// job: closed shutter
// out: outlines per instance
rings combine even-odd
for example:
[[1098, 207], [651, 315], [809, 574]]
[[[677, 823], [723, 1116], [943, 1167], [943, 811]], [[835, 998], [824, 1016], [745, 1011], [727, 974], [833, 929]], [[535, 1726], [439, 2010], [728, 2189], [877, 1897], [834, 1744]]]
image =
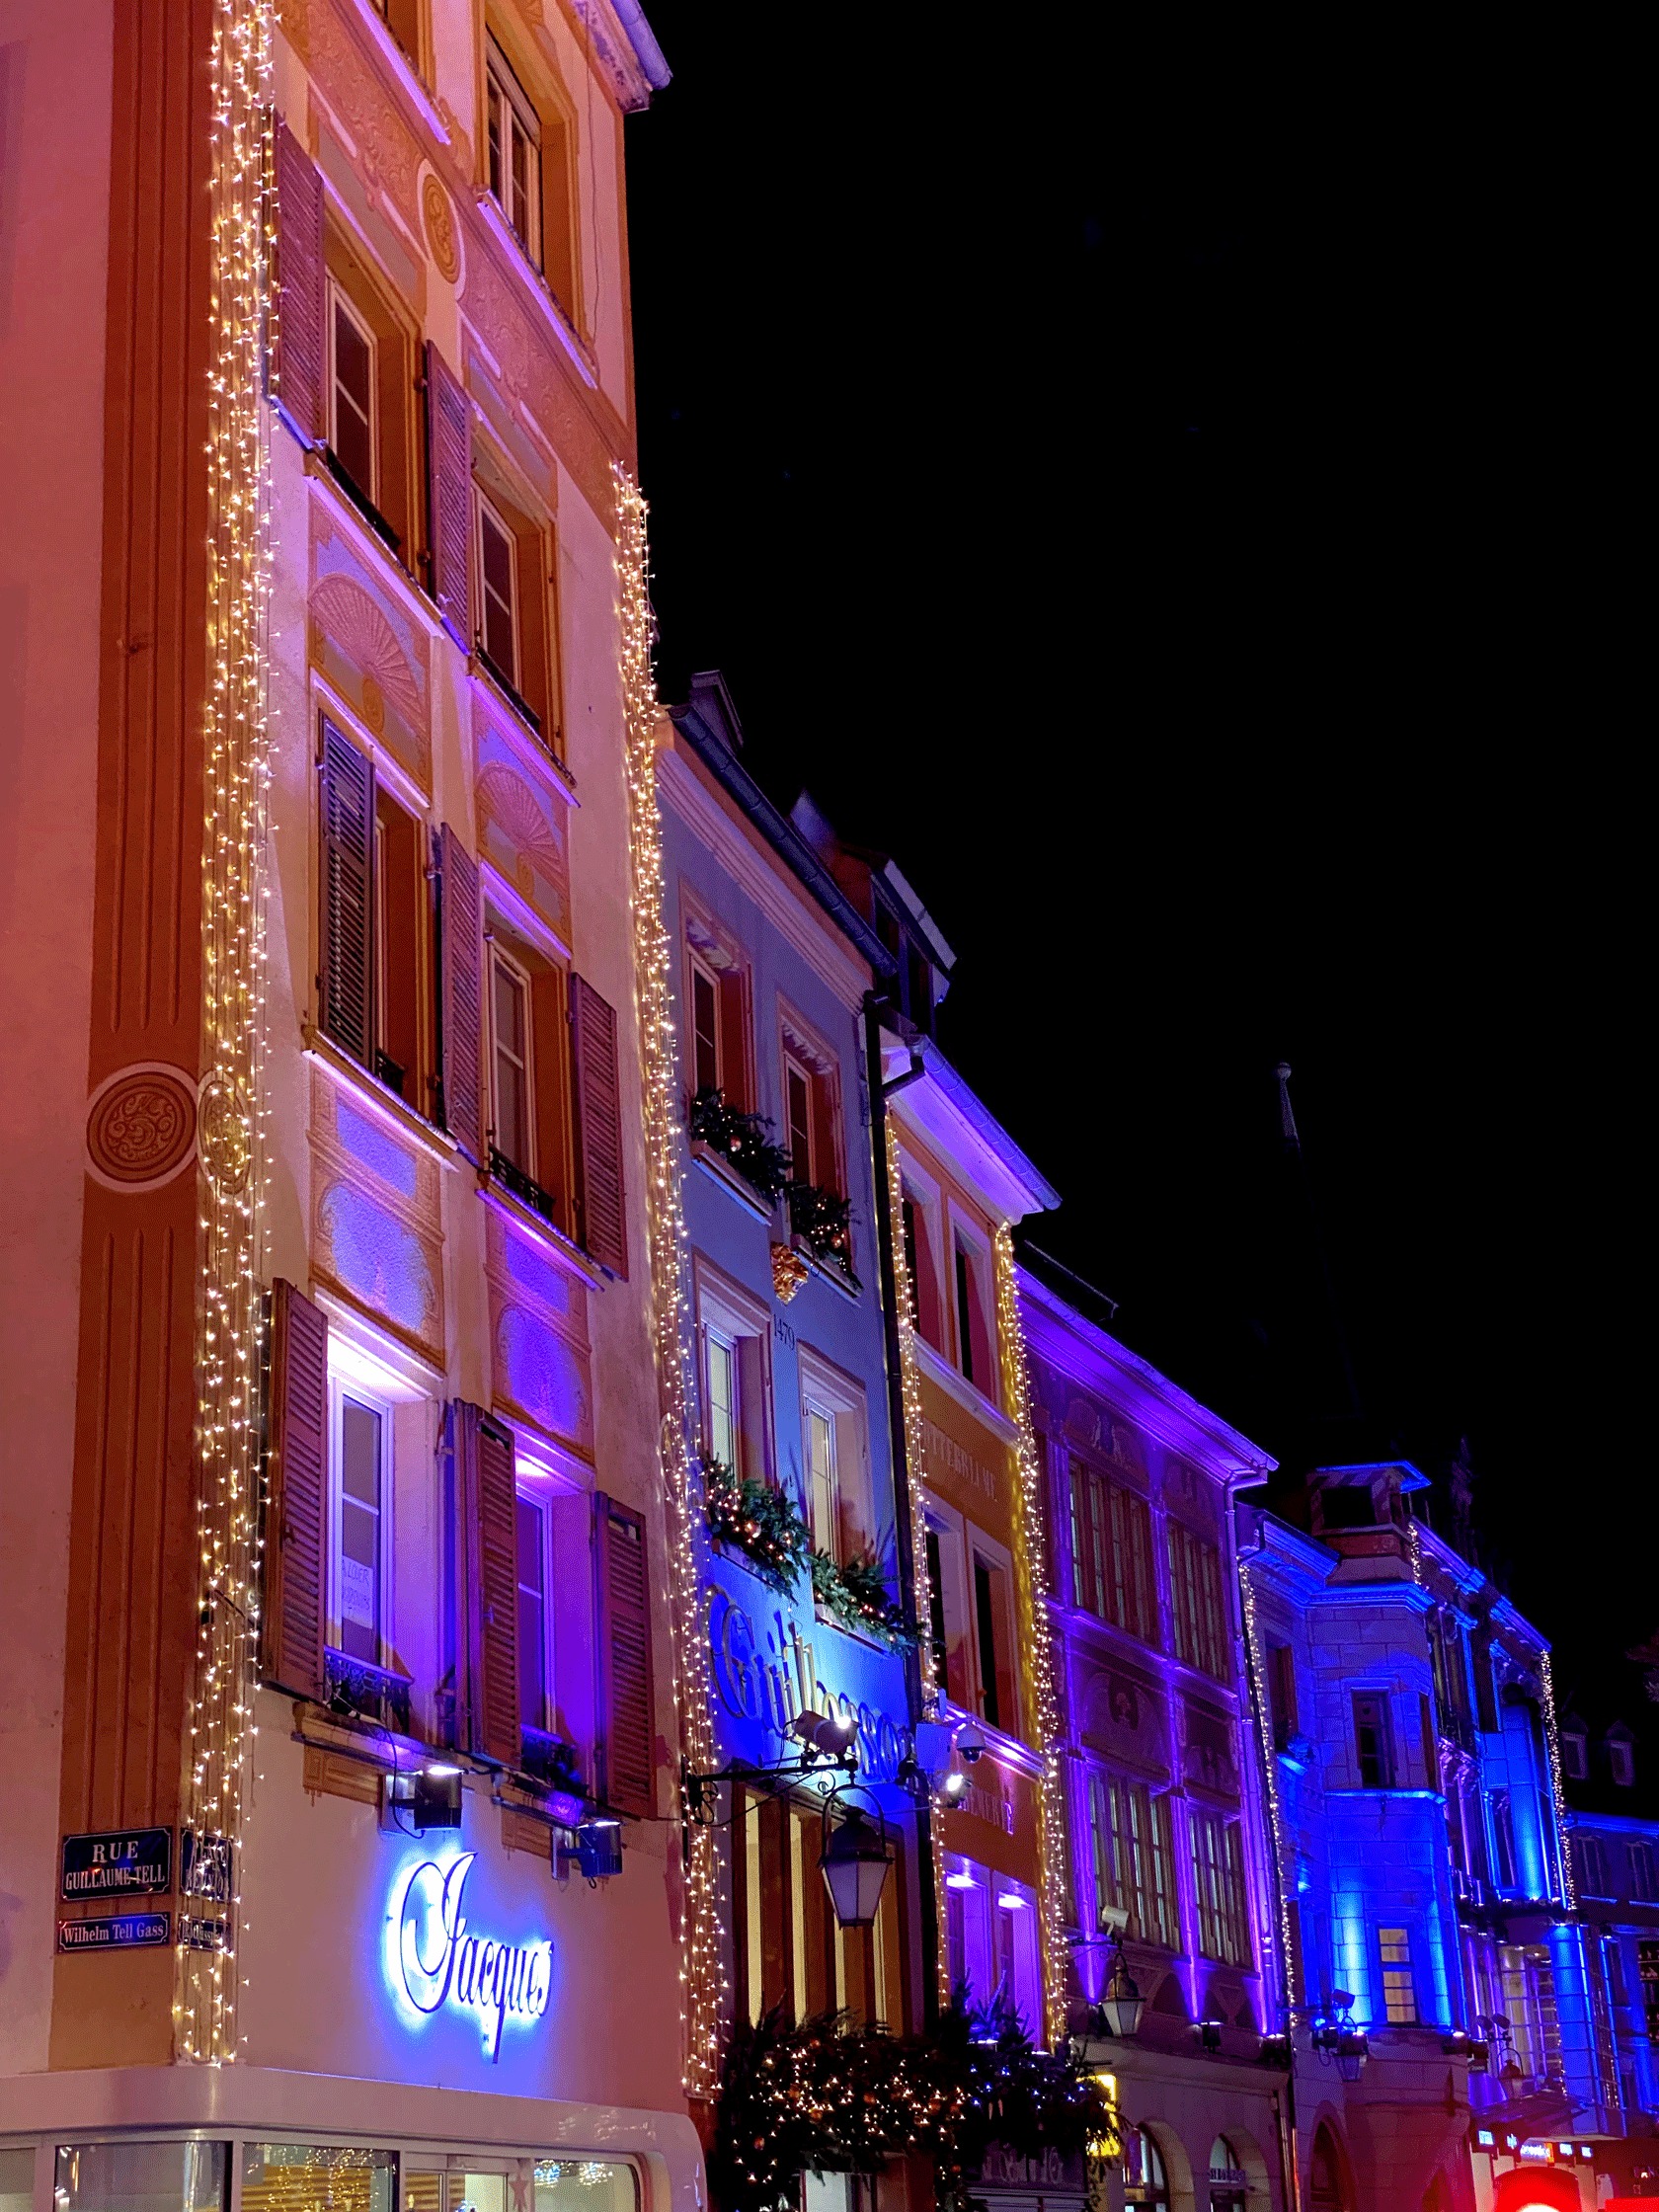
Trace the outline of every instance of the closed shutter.
[[279, 1280], [274, 1285], [261, 1668], [267, 1678], [294, 1695], [320, 1699], [324, 1693], [324, 1619], [327, 1531], [327, 1320], [323, 1311], [290, 1283]]
[[470, 405], [464, 390], [433, 341], [428, 341], [426, 355], [428, 472], [428, 530], [431, 553], [431, 592], [442, 619], [457, 642], [470, 651], [472, 635], [470, 576], [472, 533], [471, 491]]
[[325, 717], [322, 724], [321, 795], [322, 908], [320, 991], [322, 1029], [342, 1049], [366, 1066], [372, 1064], [373, 1042], [371, 942], [375, 815], [374, 777], [371, 762]]
[[276, 257], [278, 295], [272, 381], [273, 397], [298, 436], [307, 444], [321, 443], [328, 434], [325, 401], [326, 358], [326, 282], [324, 249], [324, 198], [320, 174], [284, 121], [276, 125], [276, 170], [278, 205]]
[[655, 1810], [655, 1739], [645, 1525], [641, 1516], [600, 1493], [595, 1493], [597, 1601], [601, 1685], [599, 1771], [601, 1794], [615, 1809], [649, 1818]]
[[479, 868], [449, 826], [443, 825], [437, 836], [439, 896], [441, 1047], [441, 1073], [444, 1127], [477, 1162], [483, 1159], [482, 1054], [482, 949]]
[[455, 1400], [448, 1410], [448, 1443], [453, 1454], [457, 1602], [460, 1634], [457, 1736], [465, 1750], [515, 1769], [521, 1758], [517, 1675], [517, 1587], [514, 1437], [475, 1405]]
[[579, 1192], [580, 1240], [591, 1256], [620, 1278], [628, 1273], [622, 1155], [622, 1137], [616, 1012], [583, 978], [572, 973], [570, 987]]

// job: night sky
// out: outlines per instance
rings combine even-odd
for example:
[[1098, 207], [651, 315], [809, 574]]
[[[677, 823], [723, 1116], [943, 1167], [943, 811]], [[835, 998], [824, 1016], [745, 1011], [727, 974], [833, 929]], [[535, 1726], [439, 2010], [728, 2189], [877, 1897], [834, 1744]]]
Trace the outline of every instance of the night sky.
[[[1646, 1359], [1647, 1146], [1639, 1132], [1645, 835], [1628, 776], [1637, 717], [1619, 669], [1640, 587], [1632, 461], [1651, 467], [1629, 357], [1644, 287], [1616, 210], [1627, 199], [1617, 118], [1587, 118], [1572, 56], [1556, 46], [1411, 44], [1383, 18], [1339, 32], [1300, 16], [1294, 48], [1258, 17], [1227, 30], [1177, 10], [1127, 28], [1101, 8], [1032, 17], [1029, 48], [992, 46], [977, 12], [760, 10], [651, 0], [675, 82], [628, 129], [639, 405], [667, 698], [705, 666], [726, 672], [756, 776], [786, 806], [805, 782], [846, 835], [893, 852], [960, 956], [940, 1042], [1065, 1196], [1034, 1237], [1119, 1303], [1116, 1333], [1287, 1461], [1404, 1452], [1435, 1475], [1467, 1436], [1484, 1555], [1573, 1663], [1654, 1629], [1650, 1455], [1634, 1409]], [[1285, 1058], [1364, 1418], [1348, 1422], [1305, 1348], [1315, 1279], [1291, 1228], [1273, 1068]]]

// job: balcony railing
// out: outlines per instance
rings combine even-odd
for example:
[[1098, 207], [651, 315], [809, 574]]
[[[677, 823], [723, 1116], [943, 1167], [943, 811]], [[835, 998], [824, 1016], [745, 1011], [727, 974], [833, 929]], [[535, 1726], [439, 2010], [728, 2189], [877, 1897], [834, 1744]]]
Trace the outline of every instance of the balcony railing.
[[331, 1710], [342, 1717], [369, 1721], [406, 1735], [411, 1731], [411, 1683], [406, 1676], [329, 1648], [325, 1649], [325, 1699]]
[[500, 1183], [527, 1208], [552, 1225], [557, 1226], [557, 1200], [492, 1144], [489, 1152], [489, 1171], [492, 1178]]

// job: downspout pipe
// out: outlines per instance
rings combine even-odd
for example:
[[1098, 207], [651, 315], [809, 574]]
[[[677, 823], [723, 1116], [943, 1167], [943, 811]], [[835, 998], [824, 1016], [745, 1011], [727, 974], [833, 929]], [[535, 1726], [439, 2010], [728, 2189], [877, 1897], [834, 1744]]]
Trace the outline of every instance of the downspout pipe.
[[[864, 1000], [880, 1291], [884, 1325], [898, 1556], [908, 1626], [917, 1632], [917, 1641], [909, 1645], [906, 1661], [907, 1698], [912, 1717], [922, 1717], [919, 1635], [931, 1633], [931, 1624], [915, 1619], [915, 1548], [917, 1538], [911, 1519], [895, 1249], [897, 1226], [892, 1218], [886, 1108], [889, 1097], [924, 1072], [921, 1051], [912, 1048], [910, 1068], [888, 1086], [882, 1079], [881, 1015], [892, 1003], [871, 989]], [[939, 2012], [937, 1975], [932, 1969], [941, 1939], [940, 1902], [934, 1884], [930, 1800], [922, 1799], [915, 1810], [918, 1927], [923, 1972], [923, 2017], [929, 2028], [936, 2023]]]

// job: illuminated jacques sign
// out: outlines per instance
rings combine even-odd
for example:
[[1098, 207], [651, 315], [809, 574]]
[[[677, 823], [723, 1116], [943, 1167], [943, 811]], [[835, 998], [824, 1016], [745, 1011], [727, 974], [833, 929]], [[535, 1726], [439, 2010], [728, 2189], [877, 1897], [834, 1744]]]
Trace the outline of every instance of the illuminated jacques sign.
[[[716, 1583], [709, 1590], [709, 1642], [715, 1685], [725, 1710], [736, 1721], [757, 1722], [787, 1739], [793, 1719], [803, 1711], [835, 1712], [855, 1721], [859, 1774], [865, 1781], [892, 1782], [912, 1746], [908, 1727], [819, 1679], [816, 1650], [776, 1606], [758, 1632], [749, 1615]], [[830, 1646], [839, 1645], [843, 1639], [831, 1632]]]
[[477, 1855], [465, 1852], [445, 1861], [430, 1859], [415, 1863], [394, 1887], [387, 1925], [387, 1971], [394, 1990], [418, 2015], [433, 2016], [447, 2007], [474, 2016], [487, 2057], [498, 2059], [504, 2026], [510, 2022], [531, 2024], [546, 2015], [551, 1986], [552, 1946], [545, 1938], [512, 1941], [478, 1932], [470, 1926], [464, 1909], [467, 1882]]

